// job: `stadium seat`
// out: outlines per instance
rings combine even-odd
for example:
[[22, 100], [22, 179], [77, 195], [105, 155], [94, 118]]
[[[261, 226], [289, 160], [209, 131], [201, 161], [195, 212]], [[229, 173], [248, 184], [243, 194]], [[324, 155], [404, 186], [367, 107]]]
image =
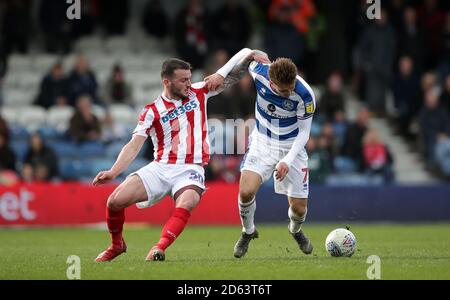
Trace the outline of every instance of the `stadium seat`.
[[351, 158], [342, 156], [339, 156], [334, 159], [334, 167], [338, 174], [344, 174], [353, 173], [357, 171], [357, 166], [356, 164]]
[[17, 123], [22, 126], [26, 128], [30, 132], [35, 131], [44, 125], [45, 125], [47, 117], [47, 113], [45, 109], [39, 106], [27, 106], [20, 109], [20, 112], [18, 116]]
[[60, 132], [64, 132], [68, 129], [69, 123], [70, 120], [74, 113], [74, 109], [72, 107], [66, 106], [56, 106], [49, 108], [47, 115], [47, 124], [51, 126]]
[[96, 159], [95, 161], [94, 159], [90, 165], [89, 176], [93, 177], [92, 178], [97, 175], [100, 171], [107, 170], [108, 170], [111, 168], [115, 161], [114, 159]]
[[13, 88], [15, 89], [5, 89], [4, 92], [4, 105], [7, 106], [13, 106], [17, 107], [29, 105], [33, 102], [34, 98], [34, 91], [31, 91], [18, 88]]
[[89, 37], [84, 37], [78, 40], [78, 41], [75, 46], [75, 49], [80, 52], [85, 53], [103, 53], [104, 51], [104, 43], [103, 39], [102, 39], [97, 36], [87, 36]]
[[72, 159], [78, 157], [79, 157], [79, 150], [77, 146], [74, 142], [61, 140], [57, 140], [59, 141], [50, 141], [49, 144], [58, 156], [59, 157], [63, 159]]
[[51, 68], [59, 59], [58, 55], [40, 54], [34, 57], [33, 62], [33, 66], [34, 70], [42, 75], [50, 71]]
[[103, 145], [99, 142], [85, 142], [81, 144], [80, 144], [78, 148], [78, 155], [81, 159], [83, 158], [104, 157], [105, 153], [105, 149]]
[[1, 108], [0, 106], [0, 113], [1, 115], [10, 126], [16, 123], [17, 117], [17, 111], [15, 107], [6, 106], [2, 106]]
[[101, 123], [105, 118], [106, 112], [104, 108], [102, 106], [94, 104], [93, 106], [92, 104], [92, 110], [94, 115], [98, 118]]
[[28, 151], [28, 141], [26, 140], [19, 140], [11, 139], [10, 145], [16, 156], [18, 161], [23, 162]]
[[63, 159], [59, 161], [59, 172], [61, 177], [65, 180], [75, 180], [81, 177], [83, 173], [83, 162], [78, 160], [67, 159]]
[[57, 131], [54, 127], [47, 125], [43, 125], [45, 126], [40, 127], [37, 131], [42, 137], [45, 141], [58, 140], [59, 140], [63, 137], [61, 133], [62, 132]]
[[29, 70], [31, 69], [33, 64], [32, 60], [33, 60], [31, 56], [27, 55], [17, 54], [13, 54], [9, 56], [8, 64], [8, 68], [11, 70]]
[[126, 105], [115, 104], [110, 106], [109, 111], [114, 121], [114, 122], [125, 125], [131, 124], [135, 124], [137, 122], [137, 118], [138, 118], [136, 114], [132, 108]]
[[105, 50], [109, 53], [127, 53], [133, 52], [132, 49], [130, 41], [128, 38], [120, 36], [121, 37], [117, 36], [116, 37], [112, 37], [107, 39], [105, 43]]
[[28, 140], [29, 136], [29, 132], [23, 127], [17, 124], [8, 124], [9, 126], [10, 133], [11, 139], [18, 140]]
[[113, 143], [107, 147], [106, 150], [106, 156], [109, 158], [113, 159], [117, 158], [118, 155], [125, 144], [126, 143]]

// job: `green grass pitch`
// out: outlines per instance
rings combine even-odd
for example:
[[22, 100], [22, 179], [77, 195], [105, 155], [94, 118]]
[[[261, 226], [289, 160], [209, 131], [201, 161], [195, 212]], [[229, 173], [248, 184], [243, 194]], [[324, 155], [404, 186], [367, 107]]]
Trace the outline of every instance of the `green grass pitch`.
[[328, 256], [324, 246], [324, 240], [330, 231], [343, 225], [333, 224], [306, 224], [303, 229], [311, 239], [315, 247], [312, 255], [306, 256], [301, 253], [292, 237], [288, 234], [286, 225], [259, 225], [260, 238], [252, 241], [249, 251], [244, 258], [238, 259], [233, 258], [233, 246], [240, 233], [240, 226], [220, 227], [206, 227], [188, 226], [181, 236], [166, 252], [166, 262], [144, 262], [149, 249], [158, 239], [161, 227], [126, 227], [124, 236], [128, 245], [128, 251], [112, 262], [104, 263], [94, 263], [94, 258], [109, 245], [109, 235], [105, 230], [85, 229], [54, 229], [0, 230], [0, 279], [67, 279], [66, 271], [69, 266], [66, 261], [69, 255], [78, 255], [81, 260], [81, 279], [257, 279], [367, 279], [366, 273], [369, 266], [366, 259], [371, 255], [378, 255], [381, 260], [381, 279], [450, 279], [450, 224], [353, 224], [350, 228], [357, 238], [358, 250], [352, 258], [335, 258]]

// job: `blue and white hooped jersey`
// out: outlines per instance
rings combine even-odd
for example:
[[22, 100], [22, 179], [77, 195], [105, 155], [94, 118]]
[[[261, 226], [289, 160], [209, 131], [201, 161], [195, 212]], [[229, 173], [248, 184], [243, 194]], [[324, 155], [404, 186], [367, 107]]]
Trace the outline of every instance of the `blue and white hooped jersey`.
[[299, 120], [305, 120], [313, 116], [316, 106], [314, 94], [310, 86], [299, 76], [297, 76], [295, 88], [291, 96], [287, 98], [277, 95], [270, 87], [268, 71], [270, 65], [258, 63], [254, 61], [249, 65], [249, 71], [254, 80], [257, 93], [255, 108], [256, 126], [257, 130], [262, 134], [272, 139], [289, 142], [296, 138], [299, 133]]

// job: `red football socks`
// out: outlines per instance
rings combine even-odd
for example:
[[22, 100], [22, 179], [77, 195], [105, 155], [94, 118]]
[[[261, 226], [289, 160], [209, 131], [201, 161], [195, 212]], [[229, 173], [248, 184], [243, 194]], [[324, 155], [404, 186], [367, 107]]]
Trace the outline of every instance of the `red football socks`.
[[176, 208], [174, 212], [170, 218], [166, 223], [161, 233], [160, 239], [156, 246], [161, 249], [164, 250], [172, 244], [175, 240], [181, 233], [185, 227], [187, 223], [190, 216], [190, 212], [183, 208]]
[[124, 209], [122, 209], [118, 211], [111, 210], [111, 209], [107, 207], [106, 212], [106, 216], [108, 229], [111, 235], [112, 244], [116, 246], [122, 247], [122, 237], [123, 225], [125, 220], [125, 216]]

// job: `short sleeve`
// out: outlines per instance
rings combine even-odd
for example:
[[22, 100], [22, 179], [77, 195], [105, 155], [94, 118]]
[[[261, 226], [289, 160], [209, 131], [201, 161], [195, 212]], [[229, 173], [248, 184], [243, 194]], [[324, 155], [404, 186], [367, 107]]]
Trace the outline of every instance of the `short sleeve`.
[[205, 101], [209, 98], [217, 95], [222, 91], [209, 91], [207, 87], [206, 86], [206, 82], [204, 81], [201, 82], [198, 82], [191, 85], [192, 90], [196, 93], [202, 92], [205, 96]]
[[311, 87], [299, 76], [297, 76], [297, 80], [296, 84], [295, 91], [302, 99], [304, 105], [298, 105], [297, 116], [299, 120], [304, 120], [310, 118], [314, 115], [316, 109], [316, 105], [315, 96], [313, 91]]
[[148, 137], [151, 128], [154, 120], [154, 114], [151, 108], [151, 105], [146, 105], [148, 106], [145, 106], [139, 117], [138, 123], [136, 127], [133, 132], [133, 135], [138, 135], [146, 137]]

